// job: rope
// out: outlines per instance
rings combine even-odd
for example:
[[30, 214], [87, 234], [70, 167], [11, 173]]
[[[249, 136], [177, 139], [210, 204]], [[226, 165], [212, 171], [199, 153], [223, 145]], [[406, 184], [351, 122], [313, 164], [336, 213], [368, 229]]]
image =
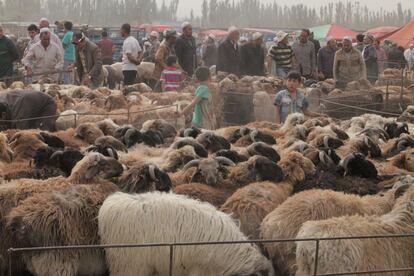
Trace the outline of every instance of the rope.
[[385, 115], [396, 117], [400, 116], [400, 114], [393, 113], [389, 112], [381, 111], [374, 110], [360, 107], [349, 105], [338, 103], [329, 100], [323, 99], [320, 100], [331, 104], [332, 104], [348, 108], [350, 108], [363, 111], [370, 113], [376, 113], [380, 114]]
[[47, 71], [39, 73], [28, 75], [16, 75], [8, 76], [0, 78], [0, 81], [3, 81], [13, 79], [23, 79], [27, 77], [45, 76], [50, 75], [61, 73], [66, 73], [73, 72], [74, 70], [74, 69], [72, 70], [63, 70]]

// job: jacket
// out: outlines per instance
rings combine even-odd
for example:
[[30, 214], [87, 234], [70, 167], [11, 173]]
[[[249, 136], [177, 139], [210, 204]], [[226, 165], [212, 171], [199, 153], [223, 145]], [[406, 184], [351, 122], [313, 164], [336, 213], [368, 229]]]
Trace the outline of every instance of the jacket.
[[251, 43], [248, 43], [240, 47], [241, 64], [240, 62], [240, 73], [243, 75], [260, 76], [264, 76], [264, 66], [265, 54], [264, 50], [261, 45], [255, 45]]
[[166, 41], [164, 40], [160, 45], [155, 55], [155, 66], [153, 74], [153, 78], [157, 80], [159, 80], [161, 76], [162, 71], [167, 68], [166, 61], [167, 57], [170, 55], [174, 55], [175, 53], [174, 48], [170, 47]]
[[5, 36], [4, 36], [0, 38], [0, 77], [8, 76], [12, 75], [13, 71], [13, 62], [17, 60], [18, 60], [19, 56], [18, 51], [16, 47], [12, 41]]
[[352, 48], [349, 58], [344, 50], [342, 49], [336, 52], [334, 60], [334, 65], [333, 69], [334, 79], [345, 82], [357, 81], [362, 78], [366, 79], [366, 68], [365, 63], [362, 56], [360, 52], [354, 48]]
[[218, 58], [217, 71], [220, 71], [229, 73], [239, 75], [240, 71], [240, 50], [238, 45], [234, 45], [228, 37], [226, 40], [222, 42], [219, 46], [218, 53]]
[[178, 59], [178, 62], [180, 66], [188, 75], [188, 76], [192, 76], [194, 73], [194, 71], [197, 66], [196, 43], [194, 37], [187, 37], [183, 35], [177, 39], [175, 46], [175, 52]]
[[202, 59], [203, 59], [204, 66], [210, 67], [217, 64], [217, 52], [218, 50], [215, 44], [216, 43], [210, 43], [205, 45], [203, 51], [203, 55]]
[[86, 44], [83, 50], [86, 58], [86, 70], [83, 67], [82, 61], [78, 50], [76, 53], [76, 65], [79, 79], [81, 82], [84, 78], [85, 70], [88, 74], [91, 78], [92, 83], [96, 86], [98, 86], [103, 83], [104, 79], [103, 68], [102, 64], [103, 64], [101, 52], [98, 46], [90, 41], [86, 39]]

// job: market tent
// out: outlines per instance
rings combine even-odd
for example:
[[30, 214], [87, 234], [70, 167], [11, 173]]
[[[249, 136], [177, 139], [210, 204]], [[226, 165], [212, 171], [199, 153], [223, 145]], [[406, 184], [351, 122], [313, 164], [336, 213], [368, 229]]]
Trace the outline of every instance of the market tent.
[[370, 34], [381, 40], [382, 39], [384, 39], [398, 31], [400, 29], [399, 27], [383, 26], [384, 27], [379, 27], [367, 30], [364, 34]]
[[337, 40], [341, 40], [346, 36], [351, 36], [355, 41], [355, 38], [358, 33], [353, 31], [350, 29], [334, 24], [327, 24], [329, 25], [324, 25], [318, 26], [311, 28], [311, 30], [314, 34], [314, 38], [320, 41], [324, 41], [327, 37], [331, 36], [335, 39]]
[[404, 26], [399, 30], [386, 39], [392, 41], [405, 48], [409, 48], [410, 44], [414, 42], [414, 20], [413, 20]]
[[213, 34], [216, 38], [217, 39], [222, 39], [228, 36], [228, 32], [223, 30], [217, 29], [207, 29], [209, 30], [205, 30], [199, 33], [202, 36], [206, 36], [210, 34]]
[[155, 24], [142, 24], [138, 27], [141, 29], [145, 29], [146, 32], [156, 31], [157, 32], [162, 32], [166, 30], [170, 30], [174, 28], [173, 27], [169, 25]]

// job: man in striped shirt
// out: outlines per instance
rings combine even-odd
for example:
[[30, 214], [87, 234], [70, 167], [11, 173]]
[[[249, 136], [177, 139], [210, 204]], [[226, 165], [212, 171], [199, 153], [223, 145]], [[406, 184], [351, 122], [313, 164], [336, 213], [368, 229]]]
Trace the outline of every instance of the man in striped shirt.
[[166, 62], [167, 68], [162, 71], [160, 80], [162, 85], [162, 91], [164, 92], [173, 91], [177, 91], [181, 90], [182, 86], [182, 82], [185, 80], [187, 75], [180, 69], [177, 63], [177, 58], [174, 56], [168, 56], [166, 60]]
[[268, 62], [269, 72], [272, 72], [271, 68], [273, 61], [276, 66], [276, 75], [285, 79], [287, 75], [292, 68], [293, 55], [294, 57], [293, 51], [291, 47], [288, 43], [288, 34], [280, 30], [277, 35], [277, 44], [271, 47], [268, 53]]

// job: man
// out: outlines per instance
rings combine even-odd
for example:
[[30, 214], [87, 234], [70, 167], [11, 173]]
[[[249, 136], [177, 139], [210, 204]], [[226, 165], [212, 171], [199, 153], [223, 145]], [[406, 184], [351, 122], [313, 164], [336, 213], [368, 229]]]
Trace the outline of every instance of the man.
[[316, 58], [315, 47], [313, 43], [309, 41], [309, 37], [310, 31], [304, 28], [301, 32], [299, 41], [295, 42], [292, 47], [295, 57], [296, 62], [295, 69], [300, 72], [301, 75], [308, 79], [317, 78], [316, 63]]
[[286, 78], [287, 74], [291, 71], [293, 62], [293, 51], [289, 43], [289, 35], [285, 32], [281, 31], [277, 33], [276, 40], [276, 45], [271, 47], [268, 53], [268, 67], [269, 65], [268, 71], [272, 73], [272, 64], [274, 63], [276, 67], [276, 75], [282, 78]]
[[321, 48], [320, 42], [318, 40], [314, 39], [314, 32], [311, 32], [309, 36], [309, 40], [314, 44], [315, 50], [315, 52], [316, 56], [319, 52], [319, 51]]
[[357, 45], [356, 44], [355, 48], [362, 53], [364, 49], [364, 35], [362, 34], [358, 34], [356, 37]]
[[[51, 41], [55, 43], [61, 51], [63, 57], [63, 55], [64, 51], [62, 43], [60, 39], [55, 33], [51, 32], [50, 31], [51, 37]], [[39, 29], [45, 28], [49, 28], [49, 22], [47, 18], [41, 18], [39, 24]], [[37, 35], [35, 38], [36, 43], [40, 41], [40, 35]]]
[[175, 46], [175, 52], [178, 59], [178, 62], [181, 67], [187, 74], [190, 78], [192, 76], [197, 66], [197, 48], [196, 44], [195, 39], [192, 34], [192, 25], [188, 22], [184, 22], [182, 25], [182, 29], [183, 33], [177, 40]]
[[227, 39], [220, 44], [218, 49], [218, 53], [217, 72], [224, 72], [232, 74], [239, 75], [240, 71], [240, 51], [239, 47], [238, 42], [240, 38], [240, 33], [238, 29], [234, 26], [229, 28], [228, 33], [229, 33]]
[[362, 54], [365, 62], [367, 74], [367, 78], [373, 85], [378, 79], [379, 72], [378, 63], [378, 59], [377, 52], [374, 45], [374, 40], [375, 38], [371, 35], [367, 34], [364, 38], [364, 44], [365, 46], [363, 51]]
[[333, 75], [336, 82], [340, 82], [344, 84], [353, 81], [357, 81], [363, 78], [366, 79], [366, 70], [365, 63], [360, 52], [356, 49], [352, 47], [352, 38], [348, 36], [344, 38], [342, 44], [342, 49], [338, 50], [335, 55], [334, 62], [333, 71]]
[[141, 48], [138, 42], [135, 38], [130, 35], [131, 29], [130, 24], [123, 24], [121, 28], [121, 36], [125, 39], [123, 44], [122, 53], [122, 67], [124, 79], [124, 85], [131, 85], [135, 84], [137, 76], [137, 67], [140, 63], [143, 57], [143, 53]]
[[408, 65], [408, 69], [411, 70], [413, 70], [414, 68], [414, 44], [411, 44], [409, 48], [405, 50], [404, 55], [406, 61]]
[[101, 34], [102, 38], [101, 39], [97, 44], [101, 51], [103, 63], [105, 65], [109, 65], [113, 64], [113, 53], [115, 52], [115, 48], [112, 40], [108, 38], [108, 33], [105, 29]]
[[36, 43], [35, 37], [38, 35], [39, 31], [39, 30], [35, 24], [30, 24], [27, 29], [28, 33], [29, 41], [24, 51], [23, 57], [26, 56], [31, 47]]
[[[17, 49], [13, 42], [4, 35], [4, 31], [2, 26], [0, 23], [0, 78], [10, 77], [12, 76], [13, 72], [13, 62], [17, 61], [19, 58], [18, 50]], [[12, 81], [12, 79], [10, 78], [5, 80], [6, 84], [9, 85]]]
[[405, 63], [404, 50], [399, 47], [398, 46], [396, 43], [393, 43], [390, 51], [388, 55], [388, 68], [391, 68], [400, 69], [405, 67]]
[[240, 67], [240, 72], [242, 75], [259, 76], [264, 76], [264, 68], [265, 52], [263, 46], [262, 47], [263, 41], [263, 34], [259, 33], [260, 32], [255, 32], [252, 36], [251, 41], [243, 46], [240, 47], [240, 60], [241, 58]]
[[154, 62], [155, 58], [155, 55], [158, 50], [159, 46], [160, 46], [160, 42], [158, 38], [158, 34], [156, 31], [152, 31], [150, 34], [148, 42], [150, 43], [150, 48], [149, 46], [147, 60], [151, 62]]
[[317, 61], [319, 74], [319, 79], [324, 80], [333, 78], [333, 69], [335, 54], [337, 50], [338, 52], [338, 48], [336, 47], [337, 43], [335, 39], [331, 37], [329, 37], [325, 40], [327, 40], [327, 45], [319, 50]]
[[381, 43], [379, 39], [375, 39], [374, 42], [374, 47], [376, 50], [378, 65], [378, 70], [380, 74], [382, 74], [385, 68], [385, 66], [387, 59], [387, 55], [385, 51], [381, 46]]
[[[55, 116], [57, 111], [57, 105], [53, 98], [46, 93], [28, 90], [12, 90], [0, 94], [0, 120], [17, 120], [41, 117]], [[56, 117], [52, 117], [48, 118], [44, 118], [40, 119], [19, 121], [7, 123], [0, 123], [2, 129], [40, 129], [49, 131], [53, 131], [56, 119]]]
[[[174, 47], [175, 44], [177, 39], [177, 35], [175, 31], [167, 31], [165, 34], [165, 39], [160, 45], [160, 46], [157, 51], [155, 57], [155, 67], [153, 75], [154, 80], [155, 80], [159, 83], [162, 71], [168, 67], [166, 63], [166, 60], [168, 56], [173, 55], [175, 54]], [[161, 89], [161, 85], [159, 85], [153, 89], [157, 91]]]
[[72, 43], [76, 46], [76, 64], [78, 76], [80, 81], [82, 85], [88, 86], [93, 89], [99, 88], [103, 85], [104, 77], [102, 65], [102, 58], [100, 50], [98, 46], [85, 37], [84, 32], [78, 32], [74, 34]]
[[58, 71], [62, 70], [63, 65], [64, 61], [63, 59], [63, 55], [59, 48], [55, 43], [51, 41], [51, 31], [47, 28], [42, 28], [39, 35], [40, 37], [40, 42], [35, 43], [28, 52], [28, 53], [22, 60], [22, 62], [25, 67], [27, 75], [32, 78], [34, 82], [38, 81], [43, 76], [52, 78], [56, 83], [58, 80]]
[[75, 62], [75, 56], [76, 56], [75, 52], [76, 50], [74, 45], [72, 44], [73, 36], [72, 28], [73, 26], [72, 22], [68, 21], [64, 21], [64, 28], [65, 34], [62, 40], [62, 44], [64, 49], [64, 63], [63, 68], [65, 72], [63, 72], [63, 83], [66, 84], [73, 84], [74, 82], [74, 75], [72, 71], [73, 66]]
[[207, 37], [205, 42], [203, 46], [202, 56], [203, 66], [209, 67], [213, 66], [217, 64], [217, 58], [218, 50], [216, 44], [216, 39], [214, 35], [210, 33]]

